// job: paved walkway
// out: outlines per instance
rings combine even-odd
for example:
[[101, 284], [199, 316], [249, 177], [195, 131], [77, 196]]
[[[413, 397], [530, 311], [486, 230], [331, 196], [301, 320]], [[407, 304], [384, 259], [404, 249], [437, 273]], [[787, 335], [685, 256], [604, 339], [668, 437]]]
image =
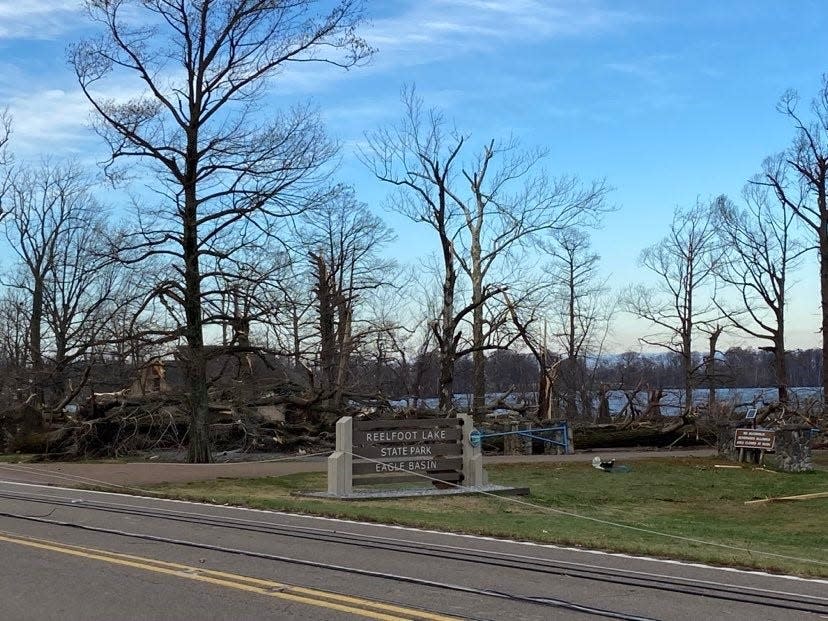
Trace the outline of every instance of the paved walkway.
[[[325, 472], [327, 467], [325, 457], [320, 455], [303, 458], [293, 457], [279, 460], [205, 464], [165, 463], [145, 461], [133, 463], [87, 463], [65, 462], [25, 464], [0, 463], [0, 480], [66, 486], [99, 484], [130, 487], [136, 487], [161, 483], [180, 483], [227, 478], [250, 478], [286, 475], [311, 472]], [[590, 462], [597, 455], [608, 458], [615, 458], [618, 463], [650, 458], [673, 459], [689, 457], [713, 457], [715, 453], [714, 449], [658, 451], [611, 450], [607, 449], [574, 453], [573, 455], [489, 456], [484, 457], [484, 464], [519, 463], [551, 463]]]

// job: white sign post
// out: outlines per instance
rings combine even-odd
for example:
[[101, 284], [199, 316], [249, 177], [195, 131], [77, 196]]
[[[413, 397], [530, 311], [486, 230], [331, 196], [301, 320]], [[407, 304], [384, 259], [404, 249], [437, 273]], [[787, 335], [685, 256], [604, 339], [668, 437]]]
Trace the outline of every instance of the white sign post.
[[353, 489], [352, 474], [352, 465], [353, 461], [352, 450], [353, 426], [351, 417], [341, 417], [336, 424], [336, 450], [328, 457], [328, 493], [337, 496], [345, 496], [351, 494]]
[[462, 439], [463, 453], [463, 486], [472, 487], [481, 486], [487, 484], [485, 473], [483, 469], [482, 456], [482, 448], [478, 442], [476, 447], [474, 446], [471, 439], [471, 435], [473, 431], [473, 420], [471, 416], [467, 414], [462, 414], [458, 416], [463, 422], [463, 435]]

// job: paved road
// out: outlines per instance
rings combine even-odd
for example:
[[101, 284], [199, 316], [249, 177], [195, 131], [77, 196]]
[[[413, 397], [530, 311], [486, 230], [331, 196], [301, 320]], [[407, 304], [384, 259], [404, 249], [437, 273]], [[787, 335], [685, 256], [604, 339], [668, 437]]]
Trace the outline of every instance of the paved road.
[[[609, 618], [683, 620], [716, 619], [828, 619], [828, 581], [812, 581], [584, 551], [317, 518], [14, 483], [0, 482], [0, 608], [3, 620], [41, 620], [198, 619], [209, 620], [282, 619], [331, 620], [359, 619], [448, 621], [452, 619], [507, 620], [592, 619]], [[787, 606], [821, 606], [819, 614], [768, 606], [785, 601]], [[735, 602], [745, 594], [772, 596], [763, 604]]]
[[[320, 455], [302, 459], [292, 458], [269, 461], [202, 464], [144, 462], [128, 463], [82, 463], [66, 462], [23, 464], [10, 464], [0, 463], [0, 479], [12, 481], [49, 484], [80, 485], [87, 479], [86, 483], [101, 482], [114, 485], [139, 486], [168, 482], [175, 483], [223, 478], [243, 478], [286, 475], [309, 472], [325, 472], [327, 467], [325, 457]], [[664, 451], [606, 450], [581, 452], [571, 455], [493, 456], [485, 456], [485, 464], [514, 463], [544, 463], [589, 462], [597, 455], [615, 458], [620, 463], [642, 459], [675, 459], [689, 457], [712, 457], [716, 452], [711, 449]]]

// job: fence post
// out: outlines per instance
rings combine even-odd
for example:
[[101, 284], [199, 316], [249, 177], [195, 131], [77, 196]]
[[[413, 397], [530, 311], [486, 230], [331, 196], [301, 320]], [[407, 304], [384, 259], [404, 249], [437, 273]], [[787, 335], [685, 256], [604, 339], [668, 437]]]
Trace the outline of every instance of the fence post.
[[471, 433], [473, 430], [473, 417], [467, 414], [459, 414], [458, 417], [462, 422], [462, 443], [463, 465], [463, 486], [472, 487], [482, 486], [486, 484], [485, 475], [483, 470], [482, 453], [482, 446], [473, 446], [471, 440]]
[[353, 489], [352, 477], [353, 427], [352, 417], [347, 416], [339, 419], [336, 424], [336, 451], [329, 456], [327, 464], [328, 474], [328, 493], [337, 496], [345, 496], [351, 494]]
[[520, 430], [527, 432], [527, 435], [519, 435], [520, 443], [520, 454], [525, 455], [533, 455], [533, 440], [532, 435], [533, 427], [532, 423], [525, 422], [520, 425]]
[[565, 427], [565, 435], [566, 441], [565, 454], [574, 454], [575, 452], [574, 439], [573, 430], [571, 426], [568, 421], [564, 423]]
[[504, 455], [515, 455], [520, 454], [519, 449], [519, 439], [516, 432], [521, 428], [517, 422], [511, 422], [508, 429], [509, 434], [503, 436], [504, 442], [503, 451]]
[[544, 442], [544, 454], [549, 454], [556, 455], [565, 453], [567, 444], [566, 429], [564, 425], [552, 431], [550, 439], [560, 443], [558, 444], [551, 442]]

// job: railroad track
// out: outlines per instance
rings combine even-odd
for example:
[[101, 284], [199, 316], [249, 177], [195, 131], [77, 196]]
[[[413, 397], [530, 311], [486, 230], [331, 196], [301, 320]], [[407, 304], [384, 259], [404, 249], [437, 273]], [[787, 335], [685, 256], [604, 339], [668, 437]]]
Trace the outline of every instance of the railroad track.
[[[304, 526], [273, 523], [266, 520], [213, 515], [196, 511], [189, 511], [49, 494], [25, 493], [0, 491], [0, 500], [26, 502], [192, 524], [335, 544], [476, 565], [494, 569], [513, 569], [534, 574], [557, 576], [707, 598], [828, 616], [828, 598], [798, 593], [764, 589], [641, 571], [612, 569], [598, 565], [549, 559], [537, 556], [498, 552], [470, 547], [445, 545]], [[563, 608], [610, 618], [640, 620], [644, 617], [543, 596], [531, 597], [374, 571], [270, 554], [251, 550], [242, 550], [194, 541], [186, 541], [77, 523], [48, 517], [0, 511], [0, 516], [175, 544], [265, 559], [424, 585], [544, 606]]]

